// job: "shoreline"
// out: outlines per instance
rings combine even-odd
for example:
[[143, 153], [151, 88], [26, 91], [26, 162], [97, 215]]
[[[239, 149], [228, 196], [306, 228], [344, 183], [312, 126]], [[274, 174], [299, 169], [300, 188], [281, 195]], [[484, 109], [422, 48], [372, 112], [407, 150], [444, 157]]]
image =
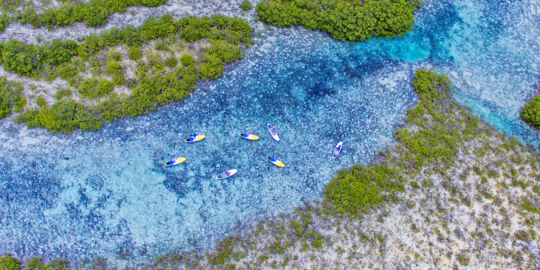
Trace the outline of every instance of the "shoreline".
[[[431, 192], [433, 193], [438, 190], [446, 190], [441, 194], [437, 194], [437, 196], [429, 197], [417, 198], [410, 194], [414, 198], [406, 201], [405, 205], [400, 204], [400, 210], [390, 210], [389, 213], [381, 212], [377, 212], [377, 220], [381, 216], [383, 216], [382, 220], [383, 220], [382, 224], [388, 228], [392, 228], [392, 225], [396, 226], [396, 223], [387, 223], [385, 215], [388, 215], [388, 217], [395, 217], [396, 219], [403, 220], [397, 212], [404, 211], [405, 208], [409, 209], [418, 210], [418, 205], [421, 205], [423, 199], [428, 200], [432, 211], [438, 210], [438, 201], [443, 201], [449, 199], [450, 201], [446, 206], [450, 209], [444, 209], [440, 211], [442, 212], [457, 216], [460, 216], [460, 220], [473, 220], [476, 222], [474, 215], [471, 215], [467, 212], [466, 214], [460, 215], [459, 209], [464, 209], [462, 205], [471, 200], [467, 198], [467, 194], [454, 191], [456, 188], [462, 188], [468, 184], [459, 184], [460, 182], [455, 183], [455, 181], [447, 181], [444, 178], [449, 176], [442, 176], [435, 173], [431, 171], [431, 174], [427, 173], [425, 174], [435, 179], [432, 184], [438, 188], [436, 189], [431, 186], [424, 187], [424, 185], [416, 183], [421, 187], [410, 187], [416, 189], [425, 189], [427, 193]], [[382, 238], [379, 238], [380, 233], [376, 233], [377, 224], [382, 222], [378, 220], [376, 221], [371, 220], [371, 221], [367, 223], [372, 225], [372, 228], [368, 231], [361, 232], [362, 234], [358, 233], [358, 237], [359, 241], [363, 239], [362, 237], [367, 237], [368, 240], [364, 239], [365, 242], [369, 241], [376, 242], [380, 245], [375, 244], [373, 247], [380, 250], [383, 245], [385, 249], [389, 245], [387, 241], [388, 240], [384, 240], [385, 235], [381, 235]], [[445, 267], [450, 267], [454, 265], [460, 265], [465, 266], [465, 264], [474, 264], [479, 262], [474, 260], [470, 261], [470, 257], [464, 256], [460, 253], [467, 254], [467, 252], [463, 252], [461, 248], [457, 250], [451, 250], [452, 253], [449, 258], [444, 258], [446, 254], [442, 254], [441, 261], [440, 263]], [[457, 233], [451, 231], [447, 232], [448, 228], [440, 227], [439, 232], [442, 237], [450, 238], [452, 243], [462, 247], [463, 245], [462, 235], [472, 236], [472, 232], [468, 228], [464, 232], [461, 228]], [[392, 251], [392, 260], [397, 260], [405, 258], [408, 256], [413, 260], [417, 260], [424, 259], [419, 252], [415, 251], [409, 251], [405, 252], [400, 249], [396, 249], [393, 245]], [[334, 253], [335, 257], [339, 257], [343, 254], [347, 254], [351, 256], [357, 256], [359, 255], [349, 250], [350, 246], [349, 239], [340, 239], [343, 243], [343, 253], [340, 249], [336, 249]], [[411, 228], [409, 232], [407, 229], [407, 235], [414, 235], [416, 230], [422, 231], [427, 234], [428, 233], [434, 233], [435, 228], [431, 227], [426, 227], [424, 223], [426, 223], [424, 215], [420, 218], [424, 218], [419, 227], [415, 229]], [[508, 213], [508, 209], [515, 210], [514, 212], [519, 213], [519, 202], [509, 202], [505, 201], [503, 203], [516, 204], [509, 206], [505, 204], [503, 207], [495, 208], [491, 209], [490, 211], [502, 212], [504, 208]], [[465, 176], [465, 182], [484, 181], [481, 177], [486, 175], [475, 175], [470, 173], [474, 168], [468, 168], [469, 173]], [[474, 147], [479, 154], [482, 150], [477, 150], [482, 148], [485, 143], [483, 142], [472, 142], [469, 146], [471, 149], [464, 151], [464, 153], [473, 152], [476, 150], [470, 150]], [[465, 164], [477, 162], [483, 165], [488, 161], [481, 157], [474, 154], [474, 159], [466, 160], [462, 161], [462, 164]], [[487, 200], [489, 196], [493, 195], [489, 193], [485, 193], [489, 195], [482, 194], [484, 187], [479, 188], [471, 186], [471, 192], [476, 192], [470, 194], [484, 196], [483, 199]], [[493, 189], [493, 185], [498, 189], [497, 185], [501, 185], [501, 181], [497, 182], [491, 181], [491, 178], [485, 178], [487, 179], [485, 184]], [[508, 174], [509, 176], [511, 172], [497, 167], [497, 168], [493, 174], [503, 175]], [[241, 263], [250, 263], [250, 260], [254, 260], [258, 261], [262, 255], [258, 255], [260, 256], [240, 259]], [[370, 253], [369, 248], [365, 248], [367, 249], [363, 249], [364, 254], [370, 254], [374, 256], [375, 260], [382, 260], [382, 255], [374, 255]], [[295, 251], [293, 252], [286, 252], [287, 254], [292, 256], [296, 255], [299, 256], [295, 252], [299, 250], [303, 248], [302, 245], [297, 243], [300, 246], [294, 246]], [[329, 225], [320, 220], [318, 221], [313, 221], [316, 225], [316, 229]], [[486, 143], [500, 143], [498, 135], [490, 138]], [[341, 230], [350, 230], [359, 224], [353, 222], [353, 225], [343, 225], [343, 229], [342, 227]], [[337, 232], [331, 232], [331, 228], [327, 228], [328, 230], [328, 235], [335, 235], [337, 238], [344, 237]], [[465, 199], [459, 198], [459, 200], [453, 201], [453, 198], [448, 196], [448, 194], [452, 194], [458, 196], [465, 197]], [[331, 260], [327, 258], [326, 266], [331, 266], [336, 264], [333, 263], [339, 263]], [[517, 191], [512, 188], [512, 192], [520, 194], [521, 197], [523, 193], [519, 193], [519, 188], [521, 184], [518, 183], [516, 187]], [[518, 236], [522, 238], [529, 238], [532, 236], [523, 236], [520, 232], [514, 231], [514, 233], [518, 233]], [[300, 263], [298, 266], [304, 265], [303, 262], [309, 260], [305, 258], [301, 260], [297, 259]], [[399, 245], [405, 245], [409, 242], [405, 241], [405, 242], [394, 241], [394, 245], [399, 242]], [[316, 235], [314, 236], [310, 236], [308, 243], [312, 243], [315, 239]], [[478, 203], [474, 202], [474, 206], [478, 208], [485, 207], [485, 203], [478, 207]], [[505, 161], [514, 162], [511, 157], [504, 157], [508, 159], [503, 160]], [[311, 251], [311, 255], [318, 254], [315, 248]], [[268, 258], [260, 262], [265, 264], [267, 260], [273, 260], [272, 258]], [[530, 193], [531, 185], [524, 189]], [[486, 152], [493, 151], [498, 152], [490, 148], [487, 148]], [[515, 222], [516, 216], [513, 216], [509, 219], [515, 219], [510, 222]], [[525, 173], [524, 177], [531, 176], [529, 169], [529, 174]], [[538, 250], [538, 247], [532, 246], [532, 250]], [[520, 230], [526, 227], [520, 227], [519, 222], [517, 226]], [[280, 249], [280, 245], [276, 247], [275, 244], [272, 248]], [[497, 219], [504, 219], [505, 217], [501, 215], [503, 217], [497, 216]], [[414, 202], [414, 206], [410, 207], [411, 203], [408, 202], [410, 201]], [[503, 185], [514, 185], [513, 181], [511, 184], [506, 183]], [[419, 267], [417, 263], [417, 265], [413, 265], [410, 267]], [[429, 266], [426, 264], [421, 264], [421, 266]], [[268, 248], [265, 244], [262, 248]], [[399, 266], [399, 264], [395, 264], [392, 266]], [[399, 233], [403, 231], [393, 232], [394, 233]], [[316, 216], [315, 218], [325, 218]], [[415, 182], [424, 182], [420, 180]], [[409, 237], [408, 240], [409, 240], [414, 237]], [[302, 217], [296, 216], [297, 219]], [[532, 174], [532, 178], [536, 175]], [[473, 210], [477, 212], [481, 210]], [[512, 227], [515, 223], [511, 223]], [[368, 236], [361, 236], [363, 235], [370, 235]], [[497, 131], [497, 134], [501, 133]], [[372, 216], [371, 219], [375, 219]], [[481, 223], [483, 221], [477, 221]], [[397, 239], [401, 241], [403, 239]], [[290, 249], [293, 249], [292, 245]], [[432, 256], [433, 259], [436, 256]], [[452, 235], [453, 233], [456, 238]], [[511, 252], [509, 251], [503, 251], [506, 252]], [[407, 187], [407, 192], [409, 189]], [[280, 218], [278, 214], [278, 219]], [[440, 235], [435, 232], [435, 234]], [[435, 205], [435, 208], [432, 206]], [[383, 239], [384, 241], [379, 240]], [[450, 184], [446, 183], [450, 182]], [[272, 265], [270, 262], [270, 266]], [[404, 255], [402, 254], [407, 253]]]
[[[154, 263], [141, 268], [220, 269], [252, 268], [319, 269], [337, 269], [351, 265], [373, 268], [423, 268], [427, 267], [446, 268], [465, 266], [480, 268], [496, 265], [500, 267], [539, 267], [534, 255], [540, 251], [538, 241], [540, 232], [535, 227], [535, 220], [540, 220], [540, 207], [534, 205], [540, 203], [539, 182], [540, 154], [480, 120], [476, 129], [482, 131], [459, 144], [456, 155], [447, 163], [430, 162], [421, 167], [412, 179], [407, 179], [406, 188], [389, 202], [374, 206], [359, 215], [336, 214], [328, 211], [326, 195], [323, 202], [316, 202], [295, 208], [294, 213], [284, 213], [272, 216], [246, 228], [239, 228], [218, 243], [212, 252], [171, 254], [155, 257]], [[392, 160], [392, 154], [401, 152], [402, 142], [381, 152]], [[417, 126], [409, 122], [404, 129], [419, 131]], [[463, 117], [474, 117], [462, 104], [457, 106], [462, 110], [468, 111]], [[529, 199], [533, 206], [526, 206]], [[500, 248], [501, 241], [507, 244]], [[520, 166], [518, 170], [514, 169], [514, 165]], [[521, 256], [512, 259], [507, 256]]]

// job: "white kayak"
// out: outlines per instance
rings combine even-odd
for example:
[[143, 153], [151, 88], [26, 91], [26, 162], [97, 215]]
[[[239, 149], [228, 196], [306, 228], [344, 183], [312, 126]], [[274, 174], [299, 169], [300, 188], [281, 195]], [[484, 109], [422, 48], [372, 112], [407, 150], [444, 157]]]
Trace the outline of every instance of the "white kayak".
[[337, 158], [342, 150], [343, 144], [343, 142], [339, 142], [336, 146], [334, 150], [333, 151], [333, 157], [334, 159]]
[[268, 123], [267, 124], [267, 128], [269, 132], [274, 139], [274, 140], [279, 141], [280, 141], [280, 139], [275, 128], [275, 126], [273, 126]]
[[229, 169], [231, 170], [226, 170], [226, 171], [222, 173], [217, 176], [216, 175], [216, 179], [224, 179], [232, 176], [237, 173], [237, 169]]

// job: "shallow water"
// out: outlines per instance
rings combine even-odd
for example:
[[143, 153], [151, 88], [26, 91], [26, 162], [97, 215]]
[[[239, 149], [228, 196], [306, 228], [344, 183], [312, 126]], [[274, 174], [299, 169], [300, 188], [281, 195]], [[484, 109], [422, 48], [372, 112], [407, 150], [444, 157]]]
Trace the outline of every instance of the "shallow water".
[[[357, 163], [368, 164], [378, 149], [392, 143], [392, 132], [403, 120], [407, 108], [415, 104], [416, 98], [410, 85], [411, 77], [417, 67], [432, 67], [449, 75], [453, 82], [456, 97], [492, 124], [530, 144], [539, 147], [540, 135], [517, 119], [519, 108], [534, 92], [534, 86], [540, 74], [537, 64], [539, 56], [538, 4], [531, 1], [455, 1], [451, 2], [428, 1], [418, 13], [414, 31], [395, 39], [375, 39], [360, 43], [337, 42], [322, 34], [297, 28], [283, 29], [269, 28], [260, 35], [241, 61], [227, 67], [223, 77], [215, 81], [200, 84], [198, 89], [180, 103], [168, 105], [146, 115], [114, 122], [95, 132], [51, 135], [40, 129], [29, 130], [6, 119], [1, 120], [0, 143], [0, 252], [10, 252], [22, 256], [66, 257], [78, 261], [100, 255], [122, 264], [119, 253], [127, 253], [130, 261], [138, 261], [166, 251], [210, 246], [237, 225], [244, 224], [274, 213], [290, 211], [304, 201], [319, 199], [323, 188], [337, 170]], [[185, 144], [182, 139], [194, 131], [205, 133], [208, 139], [196, 144]], [[163, 163], [175, 155], [188, 157], [186, 162], [173, 168], [164, 168]], [[248, 129], [261, 136], [261, 141], [253, 142], [242, 140], [237, 133]], [[267, 122], [276, 125], [282, 139], [279, 143], [272, 140], [265, 127]], [[224, 181], [215, 180], [216, 175], [229, 168], [238, 168], [238, 174]], [[265, 160], [265, 155], [278, 154], [287, 167], [277, 168]], [[344, 141], [344, 149], [337, 161], [331, 158], [332, 147], [340, 140]]]

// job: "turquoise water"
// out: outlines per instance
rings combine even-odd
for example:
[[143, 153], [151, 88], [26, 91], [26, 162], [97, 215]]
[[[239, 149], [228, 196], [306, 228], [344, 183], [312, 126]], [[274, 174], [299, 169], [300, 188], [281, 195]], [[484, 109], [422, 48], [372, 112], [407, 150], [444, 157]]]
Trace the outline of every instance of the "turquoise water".
[[[139, 261], [165, 251], [208, 247], [236, 227], [275, 213], [290, 211], [304, 202], [320, 199], [323, 187], [337, 170], [357, 163], [368, 164], [378, 149], [392, 143], [392, 131], [402, 123], [407, 109], [415, 104], [416, 98], [410, 84], [411, 76], [418, 67], [434, 68], [449, 75], [453, 82], [456, 97], [495, 126], [529, 144], [539, 148], [540, 135], [517, 119], [519, 109], [534, 92], [534, 86], [540, 74], [537, 64], [540, 53], [538, 3], [523, 1], [461, 1], [451, 2], [430, 1], [418, 12], [414, 31], [395, 39], [374, 39], [361, 43], [336, 42], [323, 34], [297, 28], [287, 29], [269, 28], [248, 50], [244, 59], [227, 67], [223, 78], [207, 83], [201, 83], [196, 91], [179, 103], [169, 105], [143, 116], [116, 121], [95, 132], [51, 135], [40, 129], [29, 130], [6, 119], [1, 120], [0, 143], [0, 252], [9, 252], [21, 256], [65, 257], [76, 261], [102, 256], [121, 263], [125, 260], [116, 258], [121, 252], [130, 261]], [[196, 144], [185, 144], [182, 139], [194, 131], [206, 134], [208, 139]], [[176, 155], [188, 157], [185, 163], [172, 168], [164, 168], [163, 163]], [[237, 133], [248, 129], [262, 137], [260, 141], [250, 142], [240, 138]], [[265, 127], [266, 122], [275, 124], [282, 139], [279, 143], [272, 140]], [[224, 181], [215, 180], [216, 175], [229, 168], [238, 168], [238, 174]], [[265, 155], [278, 154], [287, 167], [277, 168], [265, 160]], [[344, 150], [336, 161], [331, 156], [333, 146], [340, 140], [344, 142]]]

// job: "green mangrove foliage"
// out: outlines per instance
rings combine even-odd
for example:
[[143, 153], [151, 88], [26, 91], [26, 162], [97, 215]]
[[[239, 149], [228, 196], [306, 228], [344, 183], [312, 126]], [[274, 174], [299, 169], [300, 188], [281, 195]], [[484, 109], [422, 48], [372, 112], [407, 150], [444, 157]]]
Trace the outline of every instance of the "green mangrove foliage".
[[0, 119], [10, 114], [13, 110], [18, 111], [22, 110], [26, 103], [26, 99], [21, 94], [22, 86], [20, 83], [9, 81], [4, 77], [0, 77]]
[[375, 165], [368, 166], [355, 165], [348, 169], [341, 170], [326, 186], [324, 190], [324, 200], [330, 211], [340, 213], [344, 212], [355, 215], [370, 207], [376, 206], [385, 201], [393, 199], [394, 193], [403, 189], [404, 180], [415, 177], [421, 169], [427, 166], [433, 166], [437, 169], [450, 166], [456, 155], [459, 144], [485, 133], [486, 131], [478, 127], [479, 119], [457, 104], [452, 98], [449, 79], [443, 75], [438, 75], [432, 70], [419, 69], [416, 73], [412, 84], [421, 101], [416, 106], [408, 110], [405, 120], [409, 126], [415, 127], [397, 129], [394, 135], [399, 143], [391, 149], [392, 154], [382, 152], [384, 158]]
[[53, 260], [48, 263], [43, 263], [42, 257], [33, 257], [29, 258], [23, 263], [16, 258], [12, 257], [7, 253], [3, 255], [5, 256], [0, 256], [0, 270], [16, 270], [23, 269], [28, 270], [32, 269], [41, 270], [65, 270], [69, 269], [69, 262], [65, 259], [57, 259]]
[[9, 254], [6, 253], [2, 256], [0, 256], [0, 269], [5, 270], [18, 270], [21, 264], [21, 263], [18, 259], [13, 257]]
[[[150, 7], [162, 5], [166, 0], [91, 0], [86, 2], [73, 1], [60, 7], [55, 7], [46, 9], [42, 12], [36, 12], [33, 4], [14, 4], [3, 6], [4, 13], [0, 16], [0, 32], [12, 21], [17, 21], [23, 24], [30, 24], [35, 27], [40, 27], [44, 26], [50, 28], [61, 26], [67, 26], [77, 22], [84, 22], [89, 26], [99, 26], [105, 24], [109, 16], [114, 13], [124, 13], [129, 6], [146, 6]], [[17, 2], [15, 1], [4, 1], [7, 2]]]
[[282, 27], [294, 25], [299, 25], [311, 30], [316, 29], [328, 32], [334, 39], [352, 41], [360, 41], [368, 39], [373, 36], [380, 37], [392, 37], [401, 35], [412, 29], [413, 13], [421, 4], [421, 0], [270, 0], [260, 2], [256, 8], [259, 18], [264, 22]]
[[252, 9], [252, 5], [250, 1], [248, 0], [243, 0], [240, 5], [241, 9], [245, 10], [243, 11], [247, 11], [251, 9]]
[[[189, 16], [175, 20], [169, 14], [158, 18], [147, 19], [141, 27], [112, 28], [86, 37], [80, 42], [55, 40], [39, 45], [28, 45], [18, 41], [0, 42], [0, 62], [6, 69], [22, 75], [38, 79], [50, 80], [59, 77], [64, 78], [75, 91], [68, 89], [57, 90], [57, 101], [50, 106], [38, 101], [39, 109], [28, 108], [15, 119], [30, 126], [42, 126], [53, 132], [69, 132], [78, 127], [84, 130], [92, 130], [100, 128], [104, 121], [145, 113], [167, 103], [180, 100], [193, 90], [197, 81], [205, 78], [214, 79], [222, 75], [224, 63], [230, 63], [242, 57], [242, 48], [251, 43], [251, 28], [245, 20], [221, 16], [201, 17]], [[115, 87], [130, 88], [129, 94], [115, 91]], [[115, 51], [119, 46], [128, 53], [126, 57]], [[130, 76], [125, 72], [128, 68], [133, 71]], [[76, 92], [79, 96], [73, 96], [71, 92]]]
[[537, 94], [531, 98], [523, 107], [520, 112], [520, 115], [521, 119], [537, 129], [540, 129], [540, 94]]
[[352, 214], [357, 214], [359, 211], [364, 210], [371, 206], [379, 204], [390, 198], [389, 194], [382, 194], [386, 191], [394, 192], [402, 190], [403, 186], [400, 182], [392, 180], [391, 177], [397, 177], [396, 173], [391, 170], [387, 165], [380, 164], [373, 166], [353, 165], [351, 168], [338, 171], [337, 175], [325, 186], [324, 193], [325, 200], [332, 202], [338, 212], [342, 212], [346, 211]]

